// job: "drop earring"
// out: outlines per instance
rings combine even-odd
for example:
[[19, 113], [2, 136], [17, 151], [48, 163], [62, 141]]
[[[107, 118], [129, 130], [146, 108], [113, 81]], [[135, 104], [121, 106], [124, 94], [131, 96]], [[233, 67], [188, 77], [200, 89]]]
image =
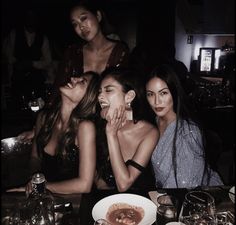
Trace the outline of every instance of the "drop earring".
[[133, 111], [131, 107], [131, 103], [127, 103], [126, 110], [126, 119], [129, 120], [133, 120]]

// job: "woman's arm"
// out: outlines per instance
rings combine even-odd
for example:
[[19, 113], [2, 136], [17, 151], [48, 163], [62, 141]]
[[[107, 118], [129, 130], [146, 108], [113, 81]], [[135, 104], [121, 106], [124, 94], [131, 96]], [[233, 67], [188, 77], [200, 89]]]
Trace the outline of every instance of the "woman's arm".
[[[34, 137], [32, 143], [31, 158], [30, 156], [29, 166], [30, 174], [36, 173], [35, 172], [40, 170], [41, 164], [40, 159], [37, 152], [36, 137], [42, 125], [43, 121], [43, 116], [42, 112], [40, 112], [37, 117], [36, 123], [33, 130], [34, 130]], [[21, 192], [22, 191], [26, 191], [26, 195], [28, 195], [32, 190], [31, 181], [29, 181], [26, 185], [25, 187], [20, 187], [7, 190], [10, 192], [13, 191], [17, 191]]]
[[96, 162], [96, 143], [95, 136], [96, 138], [95, 129], [95, 125], [90, 121], [84, 121], [80, 122], [76, 138], [77, 143], [76, 143], [79, 147], [79, 174], [77, 178], [72, 179], [64, 181], [52, 183], [47, 183], [47, 187], [51, 192], [64, 194], [81, 193], [86, 193], [90, 192], [93, 184], [95, 174]]
[[[131, 165], [127, 166], [126, 165], [122, 156], [119, 144], [119, 141], [117, 136], [110, 135], [108, 134], [107, 136], [108, 144], [110, 159], [117, 186], [117, 189], [121, 192], [123, 192], [129, 189], [141, 173], [141, 171], [135, 167]], [[156, 129], [152, 128], [145, 137], [139, 145], [134, 156], [133, 156], [132, 160], [137, 163], [141, 166], [145, 168], [147, 165], [151, 157], [151, 155], [154, 149], [158, 139], [158, 134]]]
[[[131, 165], [126, 167], [121, 151], [120, 147], [119, 140], [117, 133], [122, 121], [123, 114], [122, 109], [116, 111], [111, 119], [108, 119], [106, 130], [107, 140], [111, 164], [115, 178], [116, 182], [117, 188], [120, 192], [123, 192], [130, 188], [137, 178], [141, 173], [141, 171]], [[132, 159], [134, 161], [143, 167], [146, 167], [151, 157], [151, 155], [155, 147], [158, 140], [159, 136], [158, 132], [156, 128], [152, 127], [141, 141]]]
[[40, 159], [38, 155], [36, 140], [36, 139], [41, 128], [44, 122], [43, 112], [40, 112], [37, 117], [36, 123], [32, 131], [31, 132], [33, 133], [32, 148], [30, 162], [30, 168], [31, 174], [35, 173], [35, 172], [40, 170], [41, 164]]

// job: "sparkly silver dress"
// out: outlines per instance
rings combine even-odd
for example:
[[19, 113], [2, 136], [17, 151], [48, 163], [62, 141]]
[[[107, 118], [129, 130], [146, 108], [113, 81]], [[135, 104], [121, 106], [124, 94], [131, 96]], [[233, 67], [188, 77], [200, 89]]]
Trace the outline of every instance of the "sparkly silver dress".
[[[205, 167], [205, 160], [204, 156], [202, 138], [201, 133], [199, 129], [194, 123], [188, 124], [187, 121], [182, 120], [179, 124], [176, 141], [176, 149], [177, 178], [178, 188], [190, 188], [200, 186], [208, 186], [223, 185], [223, 184], [218, 174], [214, 171], [210, 169], [208, 165]], [[170, 123], [160, 138], [158, 143], [152, 155], [151, 161], [155, 175], [156, 183], [156, 188], [177, 188], [177, 187], [172, 160], [173, 141], [176, 124], [176, 121], [172, 121], [174, 122]], [[206, 170], [204, 174], [204, 167]]]

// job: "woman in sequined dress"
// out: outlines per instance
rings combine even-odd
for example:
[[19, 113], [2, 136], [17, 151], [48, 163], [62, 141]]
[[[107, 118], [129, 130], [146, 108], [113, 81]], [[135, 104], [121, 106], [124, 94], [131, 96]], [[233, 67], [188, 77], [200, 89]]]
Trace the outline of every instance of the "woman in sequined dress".
[[[87, 193], [91, 191], [95, 174], [96, 160], [96, 131], [94, 122], [96, 111], [98, 89], [99, 79], [99, 75], [94, 72], [87, 72], [78, 77], [71, 77], [68, 82], [59, 87], [58, 94], [55, 91], [55, 97], [49, 106], [39, 113], [36, 123], [31, 158], [31, 167], [32, 173], [38, 171], [43, 172], [47, 181], [46, 188], [54, 193], [68, 194], [77, 193]], [[19, 188], [18, 191], [25, 189], [27, 193], [31, 192], [31, 186], [29, 182], [25, 188]]]
[[160, 138], [151, 158], [156, 180], [156, 184], [157, 188], [189, 188], [206, 185], [211, 186], [223, 184], [220, 178], [216, 172], [212, 170], [206, 162], [203, 141], [203, 136], [199, 126], [191, 118], [185, 102], [185, 95], [174, 69], [169, 65], [161, 65], [156, 67], [147, 78], [146, 87], [146, 96], [156, 119], [157, 126], [160, 133]]

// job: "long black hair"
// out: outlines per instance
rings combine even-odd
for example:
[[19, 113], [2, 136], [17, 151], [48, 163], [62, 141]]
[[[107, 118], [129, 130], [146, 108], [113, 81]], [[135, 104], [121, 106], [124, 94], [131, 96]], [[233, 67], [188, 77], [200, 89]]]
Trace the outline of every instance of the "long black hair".
[[[198, 126], [201, 132], [202, 136], [203, 149], [203, 153], [202, 157], [206, 158], [205, 153], [205, 146], [204, 133], [202, 127], [197, 118], [194, 114], [188, 98], [183, 88], [172, 64], [161, 64], [154, 69], [146, 78], [146, 83], [153, 78], [159, 78], [166, 83], [171, 94], [173, 101], [173, 109], [176, 114], [176, 125], [174, 133], [172, 153], [172, 160], [174, 171], [175, 181], [178, 188], [177, 173], [177, 162], [176, 158], [177, 150], [176, 143], [178, 130], [182, 127], [184, 121], [187, 121], [188, 126], [193, 125]], [[205, 161], [205, 165], [204, 174], [207, 170], [206, 159]], [[154, 112], [152, 112], [153, 116], [156, 116]], [[199, 145], [198, 140], [196, 141]]]
[[[126, 93], [132, 89], [137, 94], [131, 103], [131, 107], [133, 111], [133, 120], [135, 124], [140, 120], [145, 119], [143, 103], [145, 102], [144, 87], [139, 82], [136, 76], [137, 75], [135, 71], [128, 68], [114, 67], [110, 67], [105, 70], [101, 75], [100, 83], [101, 85], [102, 80], [108, 77], [114, 78], [122, 87], [123, 92]], [[106, 124], [106, 120], [101, 118], [96, 121], [96, 126], [98, 130], [97, 135], [97, 166], [98, 175], [99, 177], [103, 171], [108, 169], [110, 165], [107, 159], [109, 155], [107, 142], [105, 128]], [[98, 109], [98, 115], [100, 110]]]

